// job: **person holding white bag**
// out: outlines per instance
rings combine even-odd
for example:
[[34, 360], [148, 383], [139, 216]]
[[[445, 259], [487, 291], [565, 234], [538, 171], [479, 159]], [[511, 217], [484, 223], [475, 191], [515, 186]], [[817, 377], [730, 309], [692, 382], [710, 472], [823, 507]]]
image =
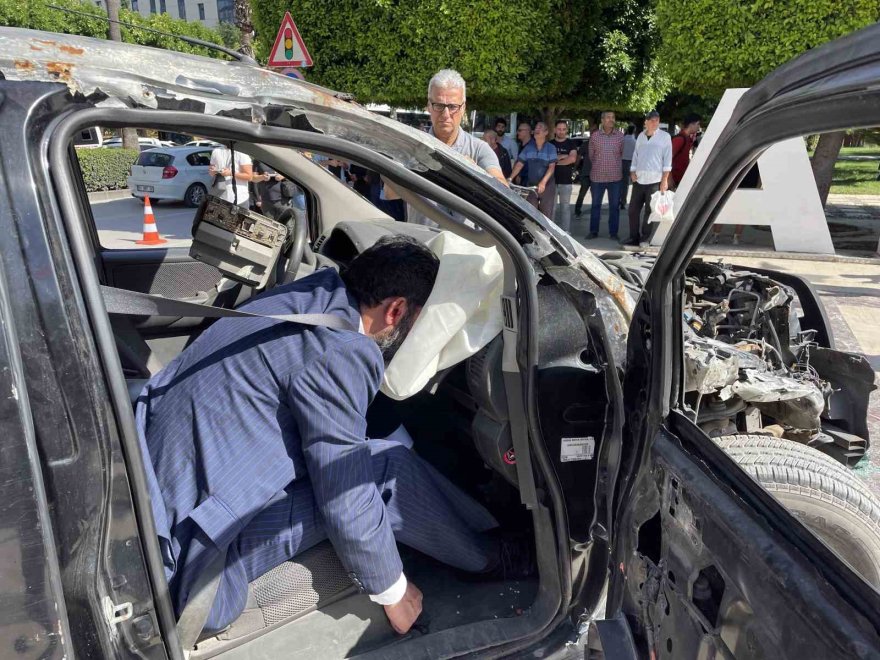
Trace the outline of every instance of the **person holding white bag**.
[[642, 240], [648, 240], [649, 232], [647, 219], [650, 212], [650, 198], [658, 190], [665, 193], [668, 189], [668, 181], [672, 167], [672, 147], [670, 134], [659, 129], [660, 117], [658, 111], [651, 111], [646, 115], [645, 129], [637, 138], [631, 166], [632, 191], [629, 207], [630, 237], [624, 244], [638, 246]]

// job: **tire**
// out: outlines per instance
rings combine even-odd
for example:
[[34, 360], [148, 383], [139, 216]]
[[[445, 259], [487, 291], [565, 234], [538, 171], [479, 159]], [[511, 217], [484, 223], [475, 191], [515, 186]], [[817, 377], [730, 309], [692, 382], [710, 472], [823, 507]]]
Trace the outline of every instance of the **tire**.
[[202, 183], [194, 183], [189, 186], [185, 192], [184, 199], [185, 204], [189, 207], [198, 207], [207, 195], [207, 189]]
[[737, 435], [715, 438], [716, 443], [769, 492], [775, 496], [788, 510], [875, 588], [880, 588], [880, 500], [847, 468], [830, 457], [810, 447], [793, 442], [764, 436]]

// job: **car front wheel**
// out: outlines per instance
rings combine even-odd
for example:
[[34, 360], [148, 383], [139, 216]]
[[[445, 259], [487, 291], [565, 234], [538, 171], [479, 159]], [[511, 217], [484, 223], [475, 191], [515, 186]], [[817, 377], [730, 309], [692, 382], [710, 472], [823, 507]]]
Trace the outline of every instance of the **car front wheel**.
[[876, 588], [880, 588], [880, 501], [854, 473], [827, 455], [807, 446], [766, 436], [746, 435], [718, 437], [716, 442], [747, 472], [867, 581]]
[[195, 183], [190, 185], [186, 191], [184, 198], [185, 203], [190, 207], [198, 207], [205, 198], [207, 194], [207, 189], [202, 183]]

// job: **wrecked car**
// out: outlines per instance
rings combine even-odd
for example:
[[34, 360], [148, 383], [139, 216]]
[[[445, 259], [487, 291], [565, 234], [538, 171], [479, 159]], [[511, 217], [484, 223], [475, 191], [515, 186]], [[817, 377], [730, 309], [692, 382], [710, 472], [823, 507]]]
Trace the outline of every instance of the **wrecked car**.
[[[710, 438], [736, 434], [758, 434], [787, 439], [816, 448], [851, 468], [857, 464], [868, 449], [870, 440], [866, 421], [869, 396], [875, 387], [873, 370], [864, 356], [833, 349], [833, 332], [818, 295], [807, 281], [789, 274], [753, 270], [694, 258], [686, 268], [683, 309], [685, 393], [696, 422]], [[606, 264], [637, 293], [653, 267], [653, 256], [611, 252], [602, 256]]]
[[[596, 651], [611, 657], [866, 657], [880, 653], [879, 506], [845, 467], [868, 443], [858, 408], [868, 396], [849, 365], [865, 358], [836, 351], [818, 299], [782, 277], [690, 261], [719, 208], [764, 147], [795, 134], [880, 124], [880, 26], [812, 51], [781, 69], [743, 96], [657, 258], [592, 254], [497, 181], [425, 134], [364, 110], [340, 94], [239, 62], [226, 62], [94, 39], [0, 28], [0, 174], [3, 178], [0, 283], [3, 442], [0, 466], [3, 596], [0, 600], [0, 646], [26, 657], [200, 658], [351, 657], [583, 657]], [[249, 585], [247, 608], [229, 628], [183, 647], [164, 575], [131, 405], [143, 385], [210, 322], [259, 292], [324, 267], [340, 268], [384, 235], [408, 233], [436, 251], [445, 275], [388, 371], [374, 414], [375, 425], [401, 420], [413, 438], [414, 450], [490, 509], [506, 527], [534, 534], [539, 575], [522, 581], [474, 585], [418, 553], [405, 553], [406, 572], [425, 592], [423, 617], [408, 635], [396, 636], [378, 606], [357, 590], [328, 542], [275, 568]], [[247, 236], [212, 243], [198, 234], [243, 214], [222, 204], [201, 208], [191, 248], [108, 249], [102, 246], [72, 144], [90, 126], [181, 131], [223, 143], [281, 171], [306, 193], [306, 209], [277, 226], [247, 214]], [[440, 229], [394, 222], [306, 157], [303, 151], [351, 161], [378, 173]], [[240, 238], [261, 239], [266, 250], [239, 251]], [[429, 319], [449, 313], [448, 332]], [[827, 487], [829, 498], [809, 494]]]

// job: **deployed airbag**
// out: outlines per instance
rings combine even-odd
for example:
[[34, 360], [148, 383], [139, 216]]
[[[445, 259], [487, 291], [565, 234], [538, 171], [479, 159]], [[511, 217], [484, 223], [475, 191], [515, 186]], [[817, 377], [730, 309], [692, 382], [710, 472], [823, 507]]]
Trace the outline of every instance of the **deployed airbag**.
[[414, 326], [387, 368], [381, 388], [386, 395], [398, 401], [420, 392], [437, 372], [461, 362], [479, 351], [502, 331], [501, 301], [503, 277], [502, 259], [495, 248], [482, 248], [450, 232], [441, 232], [425, 243], [440, 259], [438, 276], [431, 294]]

